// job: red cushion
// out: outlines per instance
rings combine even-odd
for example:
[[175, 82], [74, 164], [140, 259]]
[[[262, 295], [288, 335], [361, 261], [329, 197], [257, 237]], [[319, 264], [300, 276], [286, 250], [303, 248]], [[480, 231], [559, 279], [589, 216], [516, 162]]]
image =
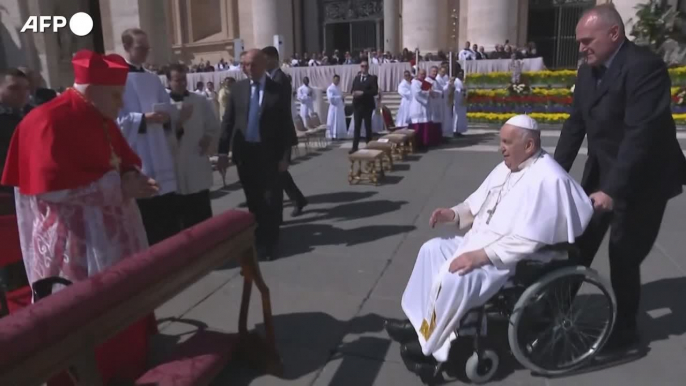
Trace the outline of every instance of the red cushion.
[[181, 271], [205, 252], [226, 240], [249, 228], [254, 222], [253, 216], [247, 212], [232, 210], [219, 215], [127, 259], [85, 281], [76, 283], [35, 304], [7, 317], [0, 319], [0, 347], [12, 347], [12, 350], [0, 350], [0, 372], [5, 368], [10, 368], [21, 360], [38, 352], [47, 345], [51, 345], [113, 307], [125, 302], [132, 296], [146, 291], [150, 286], [164, 281], [172, 273]]
[[136, 381], [135, 386], [153, 385], [160, 386], [191, 386], [201, 384], [209, 384], [223, 369], [228, 363], [239, 340], [238, 334], [227, 334], [213, 331], [201, 330], [191, 338], [180, 345], [169, 359], [160, 365], [148, 371]]
[[11, 314], [16, 312], [30, 305], [32, 301], [32, 292], [30, 286], [26, 286], [16, 290], [6, 293], [6, 297], [8, 302], [9, 313]]
[[0, 267], [7, 266], [22, 261], [22, 255], [20, 246], [20, 242], [17, 223], [17, 219], [16, 215], [2, 215], [0, 218], [0, 240], [2, 240], [2, 247], [0, 251]]

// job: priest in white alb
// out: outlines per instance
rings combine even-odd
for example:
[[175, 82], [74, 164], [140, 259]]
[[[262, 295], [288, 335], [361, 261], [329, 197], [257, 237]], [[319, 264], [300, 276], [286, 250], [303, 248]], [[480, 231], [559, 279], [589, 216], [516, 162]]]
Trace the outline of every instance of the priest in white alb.
[[300, 86], [297, 91], [297, 98], [300, 103], [300, 116], [302, 119], [304, 125], [307, 125], [307, 119], [314, 111], [314, 94], [312, 89], [309, 85], [309, 78], [304, 76], [303, 81], [303, 85]]
[[451, 92], [452, 85], [450, 76], [447, 73], [448, 69], [444, 65], [438, 70], [438, 74], [436, 80], [442, 93], [442, 97], [440, 100], [440, 106], [441, 104], [440, 113], [441, 125], [442, 133], [444, 138], [449, 138], [453, 136], [452, 129], [452, 123], [453, 109], [449, 96]]
[[447, 361], [451, 342], [455, 339], [460, 320], [469, 310], [483, 305], [500, 290], [514, 271], [517, 263], [523, 259], [548, 260], [566, 257], [565, 252], [545, 247], [565, 243], [573, 243], [583, 232], [593, 213], [592, 203], [580, 185], [558, 165], [552, 157], [541, 149], [537, 123], [527, 115], [519, 115], [510, 119], [500, 130], [501, 150], [504, 161], [495, 167], [478, 189], [463, 202], [452, 208], [436, 209], [431, 216], [430, 225], [449, 222], [456, 230], [470, 228], [464, 237], [436, 238], [425, 243], [421, 248], [401, 302], [407, 321], [386, 321], [386, 329], [391, 337], [404, 343], [400, 353], [414, 365], [414, 370], [421, 371], [424, 366]]
[[340, 75], [334, 75], [332, 84], [327, 89], [327, 96], [330, 106], [328, 110], [327, 123], [327, 137], [334, 140], [346, 138], [347, 133], [345, 111], [345, 98], [339, 86], [340, 80]]
[[396, 116], [395, 123], [395, 127], [407, 127], [410, 122], [410, 106], [412, 99], [412, 92], [411, 88], [412, 76], [410, 71], [404, 71], [404, 78], [399, 84], [397, 90], [398, 93], [401, 97], [401, 102]]
[[463, 82], [464, 76], [464, 72], [459, 72], [453, 84], [454, 89], [453, 92], [453, 119], [451, 125], [450, 125], [455, 137], [462, 137], [468, 128], [467, 115], [467, 90]]
[[158, 182], [160, 189], [158, 195], [151, 198], [138, 200], [149, 243], [153, 245], [175, 234], [181, 230], [180, 216], [178, 211], [176, 170], [174, 164], [174, 153], [177, 145], [176, 132], [180, 125], [193, 111], [186, 107], [181, 113], [172, 105], [170, 97], [161, 82], [158, 75], [144, 70], [142, 66], [145, 62], [150, 49], [147, 34], [139, 29], [128, 29], [123, 32], [122, 37], [123, 46], [126, 52], [129, 69], [124, 96], [124, 104], [117, 121], [127, 141], [141, 159], [143, 172]]

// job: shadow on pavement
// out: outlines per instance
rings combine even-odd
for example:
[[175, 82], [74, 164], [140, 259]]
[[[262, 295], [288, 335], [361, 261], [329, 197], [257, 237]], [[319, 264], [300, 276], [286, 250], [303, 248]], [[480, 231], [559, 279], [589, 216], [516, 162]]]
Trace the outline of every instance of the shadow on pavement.
[[453, 139], [448, 143], [439, 146], [439, 150], [440, 149], [463, 148], [472, 146], [491, 141], [498, 138], [498, 134], [494, 133], [487, 133], [483, 134], [476, 134], [466, 135], [460, 138]]
[[388, 237], [416, 230], [416, 226], [386, 225], [380, 225], [364, 226], [349, 230], [340, 229], [328, 224], [301, 224], [282, 228], [280, 237], [281, 241], [280, 254], [282, 258], [310, 252], [318, 246], [332, 245], [349, 246], [373, 242]]
[[641, 295], [641, 308], [644, 312], [639, 317], [641, 339], [647, 343], [656, 341], [666, 340], [673, 336], [683, 336], [686, 332], [686, 303], [684, 300], [684, 294], [686, 294], [686, 277], [657, 280], [643, 285]]
[[[349, 203], [366, 199], [379, 193], [375, 191], [368, 191], [366, 192], [338, 192], [315, 195], [308, 196], [306, 197], [310, 205], [327, 204], [329, 203], [334, 204], [345, 203]], [[292, 205], [292, 203], [288, 200], [288, 204], [283, 205], [285, 206]]]
[[213, 200], [219, 199], [233, 192], [241, 190], [242, 186], [240, 182], [237, 181], [235, 182], [219, 188], [210, 192], [210, 199]]
[[288, 226], [323, 221], [342, 221], [368, 218], [382, 215], [400, 210], [402, 206], [408, 203], [407, 201], [374, 200], [354, 203], [348, 203], [325, 209], [312, 209], [306, 208], [303, 212], [303, 218], [293, 219], [284, 224]]
[[[349, 343], [341, 343], [346, 334], [359, 334], [382, 331], [384, 318], [376, 314], [370, 314], [347, 321], [340, 321], [325, 313], [319, 312], [306, 312], [280, 315], [274, 315], [274, 324], [277, 341], [277, 346], [283, 362], [285, 371], [282, 379], [293, 381], [318, 371], [331, 360], [343, 359], [329, 384], [334, 385], [373, 385], [384, 362], [378, 361], [378, 367], [367, 367], [362, 371], [349, 361], [350, 356], [341, 355], [341, 350], [348, 347], [362, 344], [366, 347], [373, 347], [374, 351], [384, 355], [390, 345], [390, 341], [384, 339], [363, 337]], [[256, 379], [266, 375], [250, 367], [238, 359], [229, 365], [212, 384], [217, 386], [232, 385], [249, 385]], [[258, 322], [255, 329], [264, 335], [264, 325]], [[354, 378], [353, 384], [347, 381], [352, 374]]]

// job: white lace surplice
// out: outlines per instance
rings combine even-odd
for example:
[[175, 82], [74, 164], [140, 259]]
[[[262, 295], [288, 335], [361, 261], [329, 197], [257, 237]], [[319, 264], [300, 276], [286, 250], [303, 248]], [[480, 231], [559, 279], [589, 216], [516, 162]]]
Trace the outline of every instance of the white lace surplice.
[[16, 204], [21, 247], [29, 281], [32, 283], [44, 277], [59, 276], [75, 282], [83, 280], [148, 247], [148, 243], [140, 214], [134, 200], [124, 200], [121, 191], [121, 180], [117, 171], [111, 171], [95, 182], [81, 188], [52, 192], [35, 196], [22, 195], [16, 188]]

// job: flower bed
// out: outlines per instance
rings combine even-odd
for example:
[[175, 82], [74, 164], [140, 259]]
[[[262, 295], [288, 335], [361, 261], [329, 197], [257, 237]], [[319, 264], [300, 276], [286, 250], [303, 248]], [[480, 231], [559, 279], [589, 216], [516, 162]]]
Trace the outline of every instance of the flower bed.
[[[526, 72], [522, 73], [522, 81], [531, 85], [547, 87], [563, 87], [568, 89], [575, 83], [576, 75], [576, 70], [563, 70], [559, 71], [544, 71]], [[513, 74], [506, 72], [493, 72], [491, 73], [478, 73], [468, 74], [466, 80], [470, 87], [475, 88], [489, 88], [495, 86], [499, 88], [506, 88], [510, 83]], [[686, 86], [686, 66], [668, 69], [674, 86]]]
[[[515, 112], [505, 113], [479, 112], [468, 112], [467, 115], [469, 123], [485, 123], [502, 124], [512, 117], [519, 114]], [[539, 123], [552, 124], [561, 124], [569, 117], [569, 113], [537, 113], [536, 112], [528, 114]], [[682, 126], [686, 126], [686, 113], [678, 113], [672, 115], [677, 125]]]

